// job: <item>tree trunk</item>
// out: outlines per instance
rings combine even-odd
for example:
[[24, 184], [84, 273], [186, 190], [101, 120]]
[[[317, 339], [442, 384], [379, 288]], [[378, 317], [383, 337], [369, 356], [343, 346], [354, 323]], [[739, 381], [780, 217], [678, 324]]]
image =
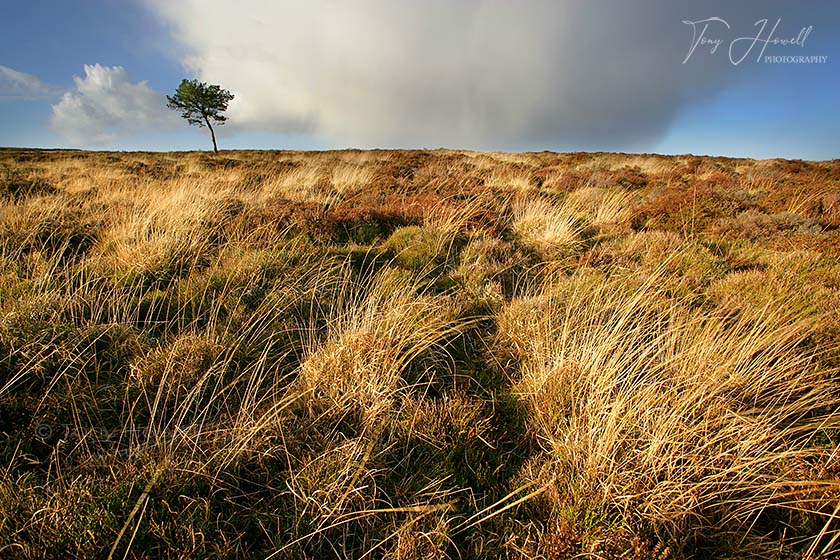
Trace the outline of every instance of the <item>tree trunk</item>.
[[218, 153], [218, 151], [215, 136], [214, 131], [210, 123], [208, 118], [205, 116], [204, 117], [205, 122], [209, 129], [211, 133], [212, 142], [213, 142], [214, 153]]

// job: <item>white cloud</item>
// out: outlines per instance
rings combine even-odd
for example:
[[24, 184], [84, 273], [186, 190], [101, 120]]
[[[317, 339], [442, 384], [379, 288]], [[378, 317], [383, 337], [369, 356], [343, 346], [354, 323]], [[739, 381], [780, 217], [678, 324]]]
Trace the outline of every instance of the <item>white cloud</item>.
[[304, 0], [145, 0], [152, 10], [172, 31], [174, 40], [183, 48], [182, 64], [197, 78], [224, 86], [237, 96], [228, 109], [232, 125], [289, 132], [313, 131], [337, 145], [376, 146], [464, 146], [495, 148], [552, 148], [649, 149], [665, 134], [675, 115], [685, 106], [714, 93], [738, 75], [741, 79], [752, 70], [732, 67], [721, 57], [696, 57], [692, 64], [681, 65], [692, 36], [682, 20], [731, 15], [747, 33], [757, 18], [779, 15], [791, 29], [813, 22], [802, 4], [770, 0], [679, 2], [671, 0], [468, 0]]
[[8, 67], [0, 65], [0, 100], [29, 100], [41, 98], [49, 95], [54, 92], [54, 88], [52, 88], [33, 75], [18, 71]]
[[715, 87], [715, 69], [698, 75], [679, 64], [689, 37], [681, 21], [687, 15], [667, 2], [652, 2], [646, 15], [627, 1], [492, 0], [456, 2], [449, 0], [360, 0], [348, 3], [329, 0], [245, 0], [234, 5], [227, 0], [147, 0], [153, 11], [167, 24], [184, 50], [183, 65], [200, 79], [221, 85], [237, 94], [229, 109], [232, 125], [289, 132], [313, 131], [341, 146], [438, 145], [517, 148], [538, 146], [645, 145], [662, 133], [685, 99]]
[[74, 76], [75, 89], [64, 93], [60, 101], [52, 106], [51, 126], [72, 142], [82, 145], [101, 145], [140, 130], [173, 125], [176, 117], [165, 107], [165, 96], [152, 90], [145, 81], [132, 82], [126, 70], [119, 66], [109, 67], [95, 64], [84, 66], [85, 77]]

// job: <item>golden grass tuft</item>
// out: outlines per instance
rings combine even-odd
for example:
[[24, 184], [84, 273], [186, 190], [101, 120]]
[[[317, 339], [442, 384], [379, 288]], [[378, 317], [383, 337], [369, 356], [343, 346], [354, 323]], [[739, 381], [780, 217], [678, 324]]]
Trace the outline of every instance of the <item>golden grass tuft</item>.
[[549, 478], [555, 508], [594, 509], [631, 525], [648, 525], [661, 537], [676, 543], [721, 537], [724, 533], [741, 540], [768, 515], [776, 523], [789, 523], [800, 514], [831, 509], [834, 481], [803, 479], [804, 464], [826, 464], [831, 459], [812, 440], [816, 430], [836, 430], [839, 386], [832, 373], [820, 370], [816, 354], [800, 349], [820, 318], [779, 298], [752, 313], [736, 316], [694, 309], [679, 300], [668, 301], [660, 286], [669, 280], [656, 273], [639, 284], [577, 277], [546, 285], [534, 295], [514, 302], [500, 314], [498, 346], [512, 348], [521, 366], [513, 390], [529, 409], [529, 422], [545, 454], [546, 469], [539, 476]]
[[511, 210], [512, 214], [511, 229], [524, 245], [549, 257], [564, 256], [574, 252], [582, 241], [581, 234], [584, 227], [576, 209], [567, 204], [556, 204], [546, 199], [528, 199], [522, 198], [513, 203]]

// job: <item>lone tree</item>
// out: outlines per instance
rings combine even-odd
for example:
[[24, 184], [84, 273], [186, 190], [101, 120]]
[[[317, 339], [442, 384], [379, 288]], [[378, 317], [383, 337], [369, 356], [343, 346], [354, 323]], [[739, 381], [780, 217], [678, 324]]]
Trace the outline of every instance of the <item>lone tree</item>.
[[181, 112], [181, 117], [187, 120], [190, 125], [206, 126], [210, 129], [214, 152], [218, 153], [215, 135], [211, 122], [212, 121], [221, 125], [228, 119], [222, 113], [227, 110], [228, 104], [235, 96], [218, 85], [212, 85], [196, 80], [183, 79], [173, 96], [167, 96], [167, 107]]

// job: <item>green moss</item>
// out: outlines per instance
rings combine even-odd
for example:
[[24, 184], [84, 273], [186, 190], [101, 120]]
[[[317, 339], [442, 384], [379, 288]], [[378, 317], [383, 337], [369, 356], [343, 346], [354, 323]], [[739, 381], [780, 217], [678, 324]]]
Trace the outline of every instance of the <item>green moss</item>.
[[437, 270], [446, 265], [450, 265], [457, 261], [457, 256], [465, 241], [461, 236], [451, 235], [446, 232], [430, 226], [407, 226], [396, 230], [385, 242], [385, 248], [394, 255], [394, 261], [398, 266], [410, 270], [427, 272]]

